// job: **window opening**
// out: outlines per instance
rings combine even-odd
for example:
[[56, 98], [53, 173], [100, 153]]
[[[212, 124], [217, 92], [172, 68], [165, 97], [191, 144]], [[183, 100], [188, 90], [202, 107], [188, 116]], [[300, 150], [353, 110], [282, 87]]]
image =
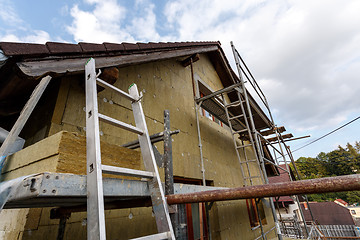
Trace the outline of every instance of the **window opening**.
[[[198, 76], [197, 85], [197, 96], [199, 97], [203, 97], [212, 93], [214, 92], [204, 84]], [[223, 127], [224, 127], [224, 123], [203, 108], [201, 106], [201, 112], [200, 110], [201, 115]], [[215, 101], [222, 105], [222, 101], [215, 97]]]
[[[258, 209], [261, 220], [262, 225], [266, 225], [267, 223], [265, 215], [265, 213], [262, 201], [260, 200], [257, 204], [255, 199], [247, 199], [246, 201], [249, 218], [251, 227], [253, 228], [259, 226], [260, 224], [259, 218], [257, 210]], [[257, 206], [259, 208], [256, 208], [256, 204]]]
[[[187, 238], [185, 239], [191, 240], [195, 240], [202, 239], [207, 240], [209, 239], [208, 228], [208, 224], [206, 214], [205, 203], [191, 203], [187, 204], [178, 204], [178, 211], [181, 213], [178, 215], [185, 219], [180, 219], [179, 222], [183, 223], [185, 220], [187, 227]], [[174, 176], [174, 183], [180, 183], [198, 185], [202, 185], [202, 180], [200, 179], [185, 178], [176, 176]], [[213, 181], [206, 180], [206, 185], [213, 185]]]

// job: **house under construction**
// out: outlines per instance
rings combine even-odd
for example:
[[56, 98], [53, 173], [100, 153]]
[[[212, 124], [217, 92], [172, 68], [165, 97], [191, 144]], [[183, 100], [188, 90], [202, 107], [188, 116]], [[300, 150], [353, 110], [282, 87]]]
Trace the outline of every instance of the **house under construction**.
[[[4, 208], [0, 214], [0, 238], [5, 239], [247, 239], [282, 239], [273, 199], [256, 196], [224, 199], [184, 201], [169, 205], [171, 197], [211, 190], [219, 191], [240, 187], [244, 188], [268, 184], [268, 177], [279, 175], [279, 169], [290, 174], [285, 155], [291, 158], [291, 153], [283, 140], [292, 134], [280, 135], [286, 129], [275, 125], [266, 99], [237, 50], [232, 46], [238, 73], [232, 70], [219, 42], [140, 43], [104, 44], [83, 43], [73, 44], [49, 42], [45, 44], [11, 43], [1, 42], [0, 47], [0, 103], [1, 177], [0, 206]], [[255, 96], [250, 95], [248, 87], [253, 87]], [[278, 158], [286, 165], [279, 168]]]

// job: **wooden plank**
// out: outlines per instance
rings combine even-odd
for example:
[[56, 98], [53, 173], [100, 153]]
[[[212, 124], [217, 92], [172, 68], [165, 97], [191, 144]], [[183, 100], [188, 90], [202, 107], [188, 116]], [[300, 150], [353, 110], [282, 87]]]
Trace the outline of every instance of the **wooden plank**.
[[[260, 132], [261, 135], [263, 136], [267, 136], [272, 134], [276, 134], [275, 133], [273, 129], [269, 129], [271, 130], [268, 130]], [[285, 132], [286, 130], [284, 126], [280, 126], [282, 127], [278, 127], [277, 130], [279, 133]]]
[[184, 67], [186, 67], [190, 65], [190, 64], [195, 62], [199, 60], [200, 59], [200, 55], [198, 54], [196, 54], [187, 58], [181, 62]]
[[24, 126], [43, 93], [49, 82], [50, 82], [51, 78], [50, 76], [47, 76], [43, 78], [34, 90], [28, 101], [25, 105], [19, 117], [12, 128], [9, 134], [2, 145], [0, 149], [0, 155], [3, 159], [0, 162], [0, 173], [3, 161], [5, 160], [4, 157], [7, 156], [11, 148], [11, 146], [19, 135]]
[[59, 124], [59, 126], [62, 122], [62, 119], [65, 109], [70, 86], [70, 79], [62, 79], [56, 102], [52, 118], [51, 122], [54, 123]]
[[[288, 134], [282, 135], [282, 138], [285, 139], [291, 138], [294, 136], [290, 133]], [[265, 139], [270, 142], [279, 140], [276, 138], [278, 137], [274, 137], [270, 138]]]
[[[201, 47], [182, 50], [175, 50], [169, 51], [148, 53], [125, 55], [105, 57], [96, 57], [96, 67], [101, 68], [113, 66], [123, 66], [135, 64], [139, 64], [154, 61], [162, 60], [201, 53], [216, 51], [218, 48], [218, 46], [211, 46], [209, 47]], [[80, 72], [84, 70], [84, 65], [89, 58], [76, 58], [70, 59], [63, 59], [60, 61], [57, 59], [52, 60], [21, 62], [17, 63], [18, 67], [20, 68], [23, 73], [29, 76], [40, 76], [50, 72], [62, 73], [71, 72]]]

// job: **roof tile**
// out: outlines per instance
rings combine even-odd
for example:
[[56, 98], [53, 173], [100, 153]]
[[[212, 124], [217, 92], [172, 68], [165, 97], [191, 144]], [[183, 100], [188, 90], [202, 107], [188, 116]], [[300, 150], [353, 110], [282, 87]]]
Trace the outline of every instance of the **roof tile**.
[[106, 50], [105, 46], [103, 45], [105, 44], [98, 44], [92, 43], [80, 42], [79, 44], [81, 47], [83, 52], [87, 53], [92, 52], [105, 52]]
[[139, 48], [139, 46], [138, 45], [133, 43], [128, 43], [124, 42], [122, 43], [126, 51], [127, 50], [138, 50]]
[[10, 55], [14, 56], [19, 55], [40, 55], [49, 54], [49, 52], [45, 45], [43, 44], [24, 43], [6, 42], [0, 42], [0, 47], [5, 55], [10, 56]]
[[107, 51], [124, 51], [125, 49], [123, 44], [111, 43], [106, 42], [104, 43], [103, 43]]
[[137, 44], [140, 50], [141, 49], [143, 50], [152, 49], [152, 44], [146, 43], [142, 43], [141, 42], [137, 43]]
[[121, 44], [113, 43], [106, 43], [100, 44], [81, 42], [79, 44], [48, 42], [44, 45], [45, 44], [20, 43], [8, 42], [0, 42], [0, 47], [6, 56], [18, 56], [22, 55], [27, 57], [33, 55], [45, 55], [54, 54], [58, 55], [62, 54], [67, 55], [67, 54], [90, 53], [102, 53], [114, 51], [128, 52], [130, 54], [134, 51], [141, 50], [154, 51], [171, 50], [179, 48], [214, 45], [218, 45], [221, 43], [213, 41], [207, 42], [161, 42], [157, 43], [153, 42], [145, 43], [127, 43], [125, 42]]
[[67, 53], [81, 53], [82, 51], [80, 45], [76, 44], [63, 43], [53, 42], [47, 42], [46, 45], [50, 53], [54, 54]]

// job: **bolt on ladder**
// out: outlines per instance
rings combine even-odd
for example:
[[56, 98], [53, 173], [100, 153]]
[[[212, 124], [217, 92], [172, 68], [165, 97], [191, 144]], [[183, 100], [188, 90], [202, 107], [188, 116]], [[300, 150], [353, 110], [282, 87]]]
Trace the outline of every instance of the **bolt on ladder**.
[[[143, 111], [140, 100], [142, 96], [139, 95], [136, 84], [132, 84], [129, 88], [129, 94], [113, 86], [98, 78], [96, 71], [94, 58], [90, 58], [85, 66], [86, 98], [86, 112], [87, 166], [87, 229], [87, 235], [89, 240], [106, 240], [104, 206], [103, 183], [102, 173], [137, 177], [149, 179], [148, 184], [152, 202], [153, 211], [155, 216], [157, 227], [159, 233], [153, 235], [140, 238], [138, 239], [171, 239], [175, 240], [174, 232], [172, 227], [167, 204], [158, 171]], [[129, 131], [138, 134], [139, 141], [143, 160], [146, 171], [110, 166], [101, 164], [100, 140], [99, 129], [99, 120], [112, 125]], [[101, 114], [98, 112], [97, 91], [97, 85], [109, 89], [127, 99], [131, 101], [136, 127]]]

